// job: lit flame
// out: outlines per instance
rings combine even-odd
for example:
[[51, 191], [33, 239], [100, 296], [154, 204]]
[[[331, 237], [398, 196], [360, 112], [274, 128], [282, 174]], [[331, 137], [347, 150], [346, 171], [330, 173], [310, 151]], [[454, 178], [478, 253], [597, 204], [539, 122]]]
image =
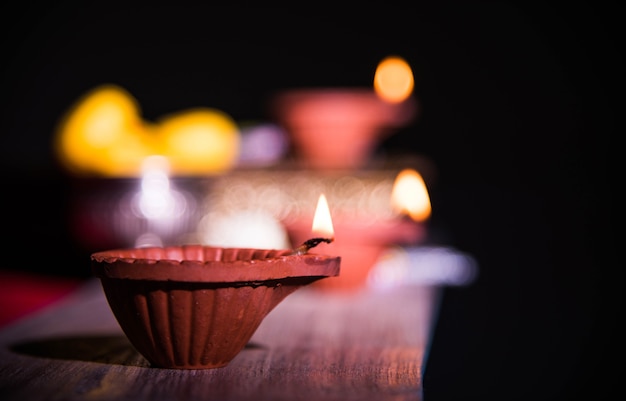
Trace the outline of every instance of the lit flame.
[[413, 169], [404, 169], [396, 177], [392, 191], [391, 198], [392, 207], [400, 213], [406, 213], [415, 221], [424, 221], [431, 215], [431, 206], [428, 191], [421, 175]]
[[392, 103], [400, 103], [407, 99], [412, 93], [414, 86], [414, 79], [412, 71], [408, 63], [403, 58], [396, 56], [389, 56], [382, 60], [377, 67], [374, 79], [374, 88], [378, 96], [385, 101]]
[[334, 230], [331, 216], [327, 200], [324, 194], [321, 194], [318, 201], [313, 221], [312, 228], [314, 235], [321, 237], [334, 239]]

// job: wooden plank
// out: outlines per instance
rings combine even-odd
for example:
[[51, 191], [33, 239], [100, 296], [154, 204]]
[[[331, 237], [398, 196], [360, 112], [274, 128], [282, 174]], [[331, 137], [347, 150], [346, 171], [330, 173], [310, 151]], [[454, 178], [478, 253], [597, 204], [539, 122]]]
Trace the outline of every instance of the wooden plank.
[[428, 334], [438, 290], [426, 287], [408, 287], [348, 294], [327, 293], [305, 288], [289, 296], [268, 315], [244, 350], [226, 367], [206, 370], [181, 370], [152, 368], [127, 340], [110, 311], [98, 282], [89, 283], [59, 304], [7, 327], [0, 332], [0, 399], [5, 400], [164, 400], [178, 399], [201, 400], [364, 400], [421, 400], [421, 370], [428, 343]]

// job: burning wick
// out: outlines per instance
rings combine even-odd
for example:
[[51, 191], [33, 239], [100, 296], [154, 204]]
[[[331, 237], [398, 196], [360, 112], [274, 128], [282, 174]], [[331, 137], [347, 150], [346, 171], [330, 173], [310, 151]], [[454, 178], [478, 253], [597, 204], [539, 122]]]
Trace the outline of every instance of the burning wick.
[[318, 200], [318, 202], [313, 220], [312, 228], [312, 232], [315, 235], [324, 235], [328, 237], [315, 237], [308, 240], [298, 247], [294, 249], [293, 255], [302, 255], [307, 253], [312, 248], [318, 245], [322, 242], [325, 242], [329, 244], [334, 241], [334, 231], [330, 212], [326, 198], [324, 194], [321, 194]]
[[296, 255], [301, 255], [305, 254], [312, 248], [318, 245], [323, 242], [330, 244], [334, 241], [334, 238], [323, 238], [319, 237], [317, 238], [312, 238], [306, 241], [301, 245], [295, 249], [294, 250], [293, 254]]

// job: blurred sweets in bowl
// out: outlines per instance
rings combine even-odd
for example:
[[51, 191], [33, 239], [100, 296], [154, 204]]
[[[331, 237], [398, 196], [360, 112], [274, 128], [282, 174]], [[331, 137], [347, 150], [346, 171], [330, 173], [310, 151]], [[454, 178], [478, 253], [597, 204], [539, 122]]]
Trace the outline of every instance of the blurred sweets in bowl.
[[173, 176], [203, 176], [225, 172], [236, 166], [240, 149], [240, 134], [238, 125], [229, 115], [215, 108], [200, 107], [182, 111], [163, 116], [155, 122], [145, 120], [141, 115], [141, 109], [136, 99], [124, 89], [116, 85], [105, 84], [95, 88], [85, 94], [72, 105], [59, 122], [55, 140], [55, 151], [63, 165], [76, 176], [94, 176], [104, 178], [139, 177], [145, 159], [151, 156], [167, 157]]

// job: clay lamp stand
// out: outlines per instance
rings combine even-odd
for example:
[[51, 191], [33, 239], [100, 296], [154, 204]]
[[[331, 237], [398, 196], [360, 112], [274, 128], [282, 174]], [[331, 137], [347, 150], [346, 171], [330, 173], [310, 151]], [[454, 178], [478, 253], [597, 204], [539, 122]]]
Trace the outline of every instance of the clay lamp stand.
[[103, 251], [91, 255], [92, 271], [100, 280], [111, 310], [130, 342], [154, 367], [180, 369], [203, 369], [224, 367], [243, 349], [266, 315], [287, 296], [302, 287], [324, 278], [339, 275], [340, 258], [308, 253], [308, 249], [316, 244], [309, 244], [304, 249], [290, 250], [277, 250], [222, 248], [199, 245], [189, 245], [160, 248], [154, 247]]

